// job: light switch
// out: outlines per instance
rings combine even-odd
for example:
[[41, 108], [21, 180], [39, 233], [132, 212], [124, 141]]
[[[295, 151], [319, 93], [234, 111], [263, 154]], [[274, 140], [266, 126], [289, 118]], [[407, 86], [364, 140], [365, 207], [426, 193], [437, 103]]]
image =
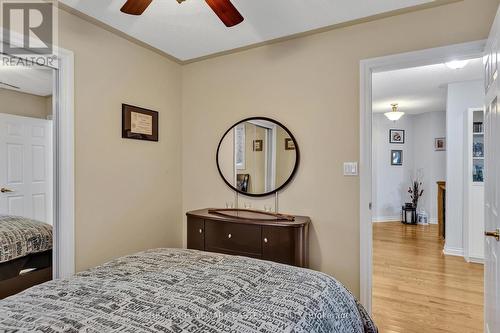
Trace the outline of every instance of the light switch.
[[344, 176], [357, 176], [358, 174], [358, 163], [356, 162], [345, 162], [344, 165]]

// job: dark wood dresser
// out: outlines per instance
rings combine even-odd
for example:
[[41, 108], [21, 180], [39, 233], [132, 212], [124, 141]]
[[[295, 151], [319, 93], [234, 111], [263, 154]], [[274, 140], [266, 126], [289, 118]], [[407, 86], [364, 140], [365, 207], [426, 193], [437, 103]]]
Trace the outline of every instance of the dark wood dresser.
[[310, 218], [305, 216], [276, 215], [257, 211], [230, 209], [204, 209], [187, 212], [187, 247], [190, 249], [244, 256], [266, 260], [307, 268], [309, 264], [308, 251], [308, 233]]

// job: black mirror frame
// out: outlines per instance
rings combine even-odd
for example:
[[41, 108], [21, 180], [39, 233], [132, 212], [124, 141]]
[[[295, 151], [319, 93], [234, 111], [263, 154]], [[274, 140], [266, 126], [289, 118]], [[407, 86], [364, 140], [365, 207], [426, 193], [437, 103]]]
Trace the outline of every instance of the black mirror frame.
[[[292, 181], [295, 176], [299, 166], [300, 162], [300, 153], [299, 146], [295, 138], [288, 128], [279, 122], [271, 118], [265, 117], [251, 117], [242, 120], [236, 123], [229, 128], [223, 135], [219, 142], [216, 154], [216, 162], [218, 171], [221, 177], [228, 187], [240, 194], [251, 197], [264, 197], [272, 195], [278, 192], [283, 189]], [[239, 190], [228, 182], [224, 176], [220, 167], [218, 158], [221, 145], [226, 135], [238, 125], [251, 120], [263, 120], [268, 121], [280, 126], [284, 129], [293, 141], [295, 145], [296, 157], [296, 161], [292, 172], [286, 181], [281, 186], [277, 188], [272, 191], [260, 194], [253, 194], [245, 192]]]

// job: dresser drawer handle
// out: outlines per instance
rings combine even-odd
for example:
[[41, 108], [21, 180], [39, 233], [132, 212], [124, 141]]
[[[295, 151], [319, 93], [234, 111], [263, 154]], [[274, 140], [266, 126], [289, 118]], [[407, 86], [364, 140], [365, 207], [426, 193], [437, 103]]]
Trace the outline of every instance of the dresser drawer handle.
[[264, 242], [267, 243], [268, 243], [268, 239], [266, 238], [264, 238]]
[[201, 235], [203, 232], [203, 231], [200, 227], [199, 232]]
[[228, 239], [230, 239], [232, 238], [232, 234], [228, 234], [227, 238], [228, 236]]

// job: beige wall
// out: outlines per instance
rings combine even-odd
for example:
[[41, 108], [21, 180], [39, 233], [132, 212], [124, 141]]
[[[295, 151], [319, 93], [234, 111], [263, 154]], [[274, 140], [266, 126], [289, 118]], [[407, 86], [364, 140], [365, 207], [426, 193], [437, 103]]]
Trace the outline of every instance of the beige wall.
[[21, 116], [34, 118], [47, 119], [48, 115], [52, 114], [51, 104], [49, 108], [52, 99], [51, 95], [47, 97], [24, 93], [8, 89], [0, 89], [0, 113], [3, 113]]
[[[149, 248], [181, 246], [181, 85], [181, 71], [180, 66], [157, 54], [117, 36], [64, 11], [60, 11], [59, 26], [59, 42], [62, 47], [73, 51], [75, 58], [75, 120], [76, 224], [75, 228], [76, 244], [76, 269], [80, 270], [96, 265], [115, 257]], [[121, 103], [127, 103], [159, 111], [159, 143], [121, 139]]]
[[220, 137], [226, 129], [242, 118], [261, 115], [276, 118], [291, 130], [301, 148], [301, 166], [295, 179], [280, 195], [280, 211], [310, 215], [312, 219], [311, 242], [311, 267], [335, 276], [359, 295], [359, 178], [342, 177], [342, 162], [359, 160], [359, 63], [362, 59], [486, 38], [499, 0], [467, 0], [462, 2], [406, 14], [326, 32], [183, 66], [183, 210], [222, 205], [234, 196], [218, 176], [214, 156]]

